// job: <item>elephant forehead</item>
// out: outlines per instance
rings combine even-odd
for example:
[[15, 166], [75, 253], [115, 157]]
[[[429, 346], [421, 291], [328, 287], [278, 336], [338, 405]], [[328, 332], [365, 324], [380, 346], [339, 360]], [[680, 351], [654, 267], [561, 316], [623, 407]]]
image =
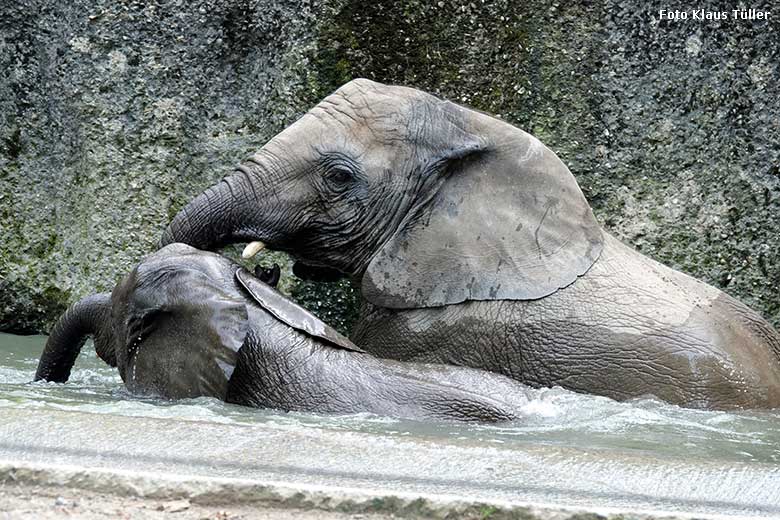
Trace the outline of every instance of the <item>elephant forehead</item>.
[[210, 281], [210, 285], [225, 287], [231, 285], [232, 273], [235, 269], [235, 264], [226, 258], [211, 252], [201, 251], [183, 244], [173, 244], [166, 247], [157, 252], [147, 256], [142, 261], [134, 270], [134, 282], [136, 287], [142, 287], [149, 286], [159, 288], [169, 285], [181, 285], [184, 280], [190, 280], [196, 277], [205, 281]]
[[335, 98], [328, 98], [311, 110], [308, 115], [314, 118], [319, 124], [321, 131], [321, 135], [327, 140], [332, 140], [334, 136], [334, 131], [341, 131], [352, 140], [357, 140], [364, 144], [376, 142], [396, 142], [407, 138], [407, 120], [400, 112], [400, 107], [376, 104], [373, 108], [373, 113], [369, 108], [356, 109], [349, 106], [346, 102], [340, 101]]
[[364, 143], [375, 142], [393, 143], [408, 139], [414, 98], [390, 92], [369, 92], [345, 91], [341, 89], [324, 99], [308, 113], [312, 118], [321, 122], [328, 137], [332, 138], [335, 123], [349, 134], [351, 139], [357, 139]]
[[322, 100], [299, 119], [266, 144], [263, 149], [283, 158], [293, 149], [297, 158], [304, 161], [316, 158], [317, 153], [336, 150], [350, 153], [362, 161], [379, 160], [384, 167], [396, 160], [405, 160], [423, 150], [436, 150], [441, 144], [451, 144], [447, 140], [451, 123], [442, 113], [440, 109], [442, 102], [430, 94], [408, 87], [388, 86], [366, 80], [353, 80]]
[[385, 168], [408, 159], [413, 153], [410, 147], [397, 145], [406, 141], [404, 130], [400, 125], [391, 125], [386, 129], [380, 129], [375, 125], [360, 125], [342, 115], [330, 115], [316, 107], [267, 143], [253, 156], [254, 162], [265, 163], [268, 156], [295, 163], [304, 164], [317, 161], [324, 154], [335, 152], [346, 154], [357, 160], [366, 168], [378, 167]]
[[426, 98], [435, 99], [431, 95], [419, 90], [407, 87], [387, 85], [363, 79], [356, 79], [345, 84], [325, 99], [339, 104], [343, 102], [359, 111], [367, 110], [370, 115], [376, 113], [383, 109], [392, 113], [418, 100]]

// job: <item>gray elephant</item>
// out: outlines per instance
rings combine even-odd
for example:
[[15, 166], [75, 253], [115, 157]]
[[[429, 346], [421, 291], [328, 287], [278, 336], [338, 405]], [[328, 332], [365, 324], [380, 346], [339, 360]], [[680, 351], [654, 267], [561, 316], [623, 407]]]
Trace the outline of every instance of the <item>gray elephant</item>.
[[369, 352], [383, 357], [469, 366], [501, 373], [533, 386], [559, 385], [569, 389], [624, 399], [651, 394], [669, 402], [696, 408], [780, 407], [780, 335], [754, 311], [715, 288], [651, 260], [602, 231], [576, 181], [564, 164], [536, 138], [505, 122], [413, 89], [355, 79], [336, 91], [271, 140], [231, 174], [189, 203], [172, 221], [160, 242], [182, 241], [207, 250], [229, 243], [249, 241], [249, 255], [265, 245], [294, 255], [296, 274], [342, 272], [359, 282], [365, 303], [351, 338]]
[[343, 336], [245, 270], [225, 258], [181, 244], [172, 244], [145, 258], [111, 293], [92, 295], [73, 305], [56, 323], [43, 351], [35, 380], [65, 382], [87, 335], [93, 336], [97, 355], [111, 366], [117, 366], [127, 388], [133, 393], [171, 398], [209, 396], [237, 404], [285, 410], [337, 414], [364, 412], [404, 418], [494, 422], [518, 418], [521, 405], [527, 401], [526, 387], [506, 377], [471, 369], [384, 360], [366, 354]]

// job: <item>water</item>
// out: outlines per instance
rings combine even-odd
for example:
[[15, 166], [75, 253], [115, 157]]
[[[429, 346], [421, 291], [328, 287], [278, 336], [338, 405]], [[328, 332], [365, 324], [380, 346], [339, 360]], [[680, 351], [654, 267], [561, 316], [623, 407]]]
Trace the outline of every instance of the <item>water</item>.
[[[251, 409], [204, 398], [171, 402], [128, 395], [116, 371], [98, 360], [90, 343], [86, 344], [67, 384], [30, 383], [46, 338], [0, 335], [0, 417], [6, 416], [6, 438], [0, 437], [0, 458], [12, 456], [26, 460], [50, 460], [53, 450], [62, 455], [89, 436], [85, 424], [116, 438], [129, 430], [136, 431], [121, 444], [123, 465], [128, 457], [163, 457], [171, 449], [188, 471], [197, 472], [199, 466], [181, 458], [203, 452], [202, 467], [234, 477], [236, 466], [214, 455], [216, 435], [229, 451], [240, 445], [249, 450], [242, 457], [241, 475], [337, 482], [354, 485], [357, 478], [413, 490], [421, 485], [431, 492], [439, 492], [431, 477], [452, 478], [444, 488], [465, 487], [463, 493], [474, 493], [483, 498], [513, 499], [519, 496], [565, 504], [592, 503], [595, 495], [603, 505], [701, 512], [780, 513], [780, 411], [727, 412], [687, 410], [651, 399], [622, 402], [555, 389], [536, 390], [524, 410], [523, 420], [499, 426], [418, 423], [368, 415], [330, 417]], [[166, 432], [185, 427], [188, 447], [172, 448], [152, 434], [156, 427]], [[430, 456], [440, 475], [417, 476], [420, 459]], [[321, 448], [302, 455], [294, 441]], [[246, 466], [253, 456], [261, 458], [256, 466]], [[417, 454], [407, 461], [398, 451]], [[341, 447], [327, 457], [323, 455], [337, 444]], [[350, 469], [333, 473], [333, 465]], [[108, 464], [103, 453], [95, 461]], [[104, 450], [115, 449], [116, 444], [108, 443]], [[277, 436], [274, 446], [267, 439]], [[46, 430], [54, 431], [48, 441]]]
[[134, 397], [126, 391], [116, 370], [107, 366], [96, 356], [90, 343], [86, 344], [67, 384], [31, 383], [45, 339], [40, 336], [23, 337], [0, 334], [0, 408], [31, 409], [45, 408], [101, 414], [193, 420], [222, 423], [253, 424], [275, 421], [311, 426], [383, 433], [389, 432], [430, 436], [486, 436], [489, 441], [569, 446], [586, 446], [592, 449], [636, 451], [662, 456], [681, 456], [711, 460], [780, 463], [780, 412], [721, 412], [688, 410], [650, 399], [622, 402], [555, 389], [542, 389], [534, 392], [534, 399], [524, 408], [525, 418], [515, 424], [499, 426], [485, 426], [442, 424], [433, 425], [365, 415], [328, 417], [260, 410], [227, 404], [211, 398], [170, 401]]

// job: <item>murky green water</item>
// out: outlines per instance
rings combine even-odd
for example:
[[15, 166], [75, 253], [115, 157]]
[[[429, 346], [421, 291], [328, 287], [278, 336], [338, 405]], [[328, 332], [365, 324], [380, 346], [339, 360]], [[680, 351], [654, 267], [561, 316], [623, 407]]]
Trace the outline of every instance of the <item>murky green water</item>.
[[625, 453], [632, 452], [688, 460], [780, 463], [780, 411], [728, 413], [687, 410], [649, 399], [620, 403], [604, 398], [571, 393], [561, 389], [538, 390], [524, 408], [525, 418], [515, 424], [499, 426], [466, 426], [447, 424], [432, 425], [365, 415], [342, 417], [324, 417], [251, 409], [204, 398], [174, 402], [137, 398], [127, 393], [116, 371], [102, 363], [95, 355], [90, 342], [84, 348], [67, 384], [31, 383], [45, 339], [39, 336], [23, 337], [0, 334], [0, 416], [4, 409], [51, 409], [123, 416], [182, 419], [215, 423], [247, 424], [282, 423], [303, 427], [435, 438], [456, 438], [479, 439], [487, 443], [506, 444], [514, 443], [576, 447]]

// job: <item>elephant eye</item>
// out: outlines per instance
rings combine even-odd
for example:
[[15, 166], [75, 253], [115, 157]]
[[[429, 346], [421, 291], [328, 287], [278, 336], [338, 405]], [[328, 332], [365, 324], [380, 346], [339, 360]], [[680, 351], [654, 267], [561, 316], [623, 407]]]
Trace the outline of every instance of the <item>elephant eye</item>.
[[323, 176], [324, 181], [329, 185], [331, 189], [338, 191], [343, 191], [350, 187], [359, 177], [358, 173], [359, 169], [355, 161], [345, 154], [334, 152], [323, 154], [322, 158]]
[[332, 183], [342, 184], [350, 182], [353, 178], [352, 172], [348, 169], [344, 167], [334, 167], [328, 172], [327, 177]]

